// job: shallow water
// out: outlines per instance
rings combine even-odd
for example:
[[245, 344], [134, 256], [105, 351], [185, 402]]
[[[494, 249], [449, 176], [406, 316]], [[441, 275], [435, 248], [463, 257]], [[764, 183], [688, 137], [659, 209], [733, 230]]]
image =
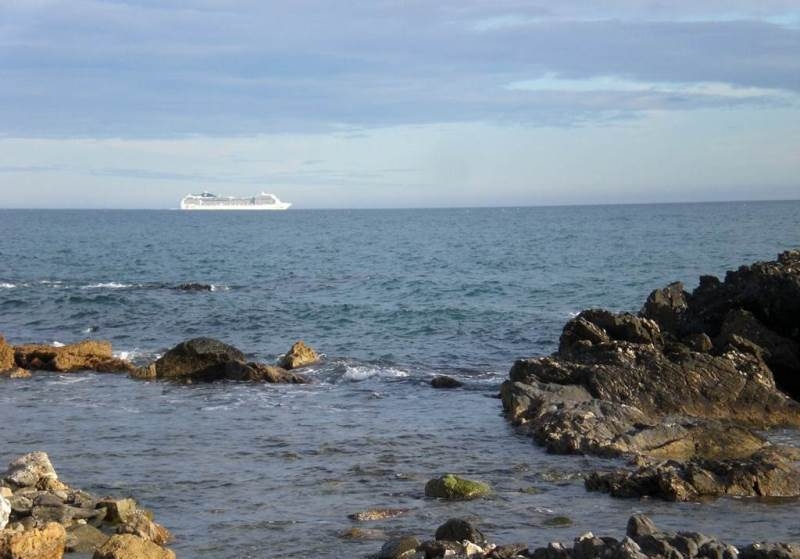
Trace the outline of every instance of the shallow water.
[[[271, 360], [301, 337], [326, 354], [326, 364], [309, 370], [315, 384], [304, 386], [267, 386], [230, 383], [190, 386], [137, 382], [113, 374], [38, 375], [28, 380], [0, 381], [0, 420], [4, 425], [1, 461], [34, 449], [47, 450], [63, 480], [97, 493], [134, 496], [177, 536], [173, 547], [182, 558], [359, 557], [378, 550], [382, 541], [350, 542], [336, 536], [353, 525], [347, 514], [374, 507], [409, 508], [404, 517], [359, 526], [427, 537], [448, 517], [474, 517], [493, 541], [542, 545], [553, 539], [569, 539], [586, 531], [619, 537], [631, 512], [648, 512], [664, 527], [698, 530], [738, 543], [766, 539], [800, 539], [795, 521], [798, 503], [725, 499], [701, 505], [613, 499], [584, 491], [580, 475], [595, 467], [612, 467], [616, 461], [548, 455], [503, 420], [497, 389], [514, 359], [555, 350], [561, 327], [571, 314], [590, 306], [636, 311], [651, 289], [678, 278], [692, 287], [701, 273], [718, 273], [800, 244], [800, 202], [780, 203], [470, 210], [289, 212], [274, 215], [188, 214], [176, 212], [0, 212], [0, 330], [14, 343], [32, 340], [70, 342], [89, 336], [113, 340], [116, 349], [136, 361], [146, 361], [180, 340], [201, 334], [232, 342], [257, 359]], [[425, 481], [448, 470], [490, 482], [497, 492], [493, 498], [467, 503], [444, 503], [422, 497]], [[436, 391], [427, 384], [432, 376], [444, 372], [466, 381], [466, 389]], [[213, 292], [185, 293], [171, 288], [192, 280], [216, 285]], [[547, 518], [568, 515], [575, 524], [564, 529], [545, 526]], [[797, 433], [785, 431], [778, 438], [796, 442]]]

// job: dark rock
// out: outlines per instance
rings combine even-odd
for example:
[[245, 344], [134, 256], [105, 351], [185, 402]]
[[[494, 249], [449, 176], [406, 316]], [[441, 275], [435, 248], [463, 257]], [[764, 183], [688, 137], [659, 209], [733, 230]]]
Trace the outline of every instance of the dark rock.
[[571, 559], [571, 552], [562, 544], [558, 542], [550, 542], [547, 547], [534, 550], [532, 554], [533, 559]]
[[482, 532], [469, 522], [462, 519], [454, 518], [449, 520], [437, 528], [435, 535], [435, 540], [445, 540], [461, 542], [462, 541], [469, 541], [479, 545], [484, 545], [486, 540]]
[[338, 538], [346, 540], [386, 540], [386, 534], [383, 530], [379, 530], [356, 527], [352, 527], [338, 533]]
[[184, 283], [175, 287], [176, 290], [188, 292], [208, 292], [213, 291], [213, 286], [209, 284], [193, 283]]
[[653, 320], [659, 325], [662, 331], [673, 333], [677, 332], [683, 321], [683, 317], [688, 307], [686, 293], [681, 282], [675, 282], [662, 289], [653, 290], [647, 299], [640, 313], [643, 317]]
[[800, 559], [800, 546], [792, 544], [780, 543], [766, 543], [765, 542], [752, 544], [741, 549], [739, 553], [739, 559]]
[[431, 387], [439, 389], [448, 389], [457, 388], [463, 386], [463, 383], [451, 377], [442, 375], [434, 377], [431, 381]]
[[409, 536], [397, 538], [387, 541], [382, 547], [378, 555], [378, 559], [401, 559], [409, 557], [415, 553], [420, 544], [419, 539]]
[[711, 541], [703, 544], [698, 551], [698, 558], [715, 559], [737, 559], [738, 555], [738, 551], [734, 546], [715, 541]]
[[659, 532], [652, 520], [644, 514], [634, 514], [629, 518], [626, 529], [626, 535], [635, 540], [640, 537], [655, 534]]
[[286, 371], [278, 367], [256, 363], [248, 363], [244, 354], [234, 347], [210, 338], [196, 338], [181, 343], [170, 350], [154, 363], [136, 373], [134, 377], [145, 379], [166, 379], [208, 382], [224, 380], [295, 383], [303, 383], [307, 380], [300, 375]]
[[586, 489], [604, 491], [618, 497], [633, 497], [650, 496], [672, 501], [691, 501], [706, 497], [735, 496], [760, 496], [789, 497], [800, 496], [800, 475], [796, 462], [800, 455], [800, 450], [768, 447], [743, 460], [715, 460], [695, 459], [685, 462], [669, 461], [646, 465], [632, 472], [622, 470], [610, 473], [592, 473], [586, 479]]
[[528, 546], [526, 544], [518, 543], [516, 544], [511, 544], [499, 545], [492, 550], [487, 556], [488, 559], [512, 559], [518, 556], [527, 555]]

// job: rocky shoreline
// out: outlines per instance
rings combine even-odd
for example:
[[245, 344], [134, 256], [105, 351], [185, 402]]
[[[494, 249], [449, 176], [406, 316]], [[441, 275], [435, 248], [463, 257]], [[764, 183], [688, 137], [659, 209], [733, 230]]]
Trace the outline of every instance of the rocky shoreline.
[[[671, 501], [693, 501], [721, 497], [800, 497], [800, 449], [771, 443], [760, 432], [765, 428], [800, 425], [800, 251], [789, 251], [770, 262], [760, 262], [728, 273], [723, 281], [706, 275], [691, 294], [679, 282], [652, 292], [638, 314], [616, 313], [600, 309], [584, 310], [565, 325], [554, 355], [516, 360], [500, 393], [507, 419], [551, 453], [627, 458], [627, 468], [591, 472], [585, 478], [585, 488], [624, 498], [652, 497]], [[165, 546], [170, 535], [131, 500], [98, 499], [60, 483], [45, 453], [32, 453], [13, 462], [0, 487], [0, 559], [49, 559], [92, 542], [95, 559], [139, 557], [175, 557]], [[34, 371], [90, 371], [122, 373], [139, 380], [187, 383], [227, 381], [306, 384], [310, 379], [295, 370], [319, 361], [320, 355], [300, 341], [275, 364], [250, 361], [239, 349], [210, 338], [195, 338], [178, 344], [153, 362], [139, 368], [114, 356], [109, 342], [89, 340], [62, 347], [30, 344], [11, 346], [0, 336], [0, 375], [23, 379]], [[800, 548], [781, 543], [756, 543], [740, 549], [697, 533], [660, 532], [647, 517], [633, 516], [623, 540], [584, 534], [569, 546], [558, 543], [534, 550], [523, 544], [489, 544], [479, 529], [466, 520], [452, 519], [437, 529], [433, 540], [421, 541], [412, 536], [390, 539], [376, 556], [380, 559], [451, 557], [564, 559], [665, 557], [670, 558], [800, 558]], [[424, 492], [427, 499], [480, 499], [492, 493], [489, 485], [448, 475], [428, 481]], [[357, 520], [401, 516], [405, 509], [366, 511]], [[459, 388], [460, 382], [442, 375], [430, 381], [433, 388]], [[15, 472], [20, 468], [31, 473], [21, 479]], [[341, 537], [360, 537], [356, 532]]]
[[164, 546], [173, 538], [167, 529], [152, 520], [152, 514], [130, 498], [97, 497], [85, 491], [71, 487], [60, 480], [46, 453], [33, 452], [13, 460], [0, 481], [0, 559], [60, 559], [65, 552], [91, 554], [94, 559], [174, 559], [176, 554]]
[[776, 261], [756, 263], [728, 273], [724, 281], [708, 276], [701, 277], [699, 288], [688, 294], [678, 282], [651, 293], [639, 314], [616, 314], [600, 309], [584, 311], [565, 325], [556, 354], [516, 361], [502, 387], [503, 404], [509, 419], [527, 430], [537, 443], [554, 453], [628, 457], [632, 469], [593, 473], [586, 479], [586, 489], [605, 491], [616, 497], [650, 496], [679, 502], [724, 496], [800, 497], [800, 449], [769, 444], [757, 430], [774, 426], [800, 426], [800, 404], [794, 399], [800, 395], [800, 250], [780, 254]]
[[700, 533], [691, 531], [673, 532], [660, 530], [646, 515], [637, 514], [629, 518], [623, 539], [605, 536], [597, 536], [590, 532], [578, 536], [569, 544], [554, 541], [544, 547], [532, 548], [523, 543], [499, 544], [489, 542], [484, 534], [478, 527], [466, 520], [456, 518], [450, 519], [436, 529], [433, 539], [422, 541], [412, 536], [400, 537], [387, 541], [372, 559], [435, 559], [449, 557], [455, 559], [645, 559], [649, 558], [672, 559], [800, 559], [800, 546], [782, 543], [756, 542], [740, 548]]

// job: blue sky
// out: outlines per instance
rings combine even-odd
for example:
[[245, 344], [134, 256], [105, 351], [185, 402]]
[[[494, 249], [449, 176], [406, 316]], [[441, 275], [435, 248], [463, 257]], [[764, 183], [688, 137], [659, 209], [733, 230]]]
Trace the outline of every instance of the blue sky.
[[373, 1], [295, 0], [101, 1], [0, 0], [0, 193], [5, 207], [174, 207], [185, 193], [204, 190], [240, 195], [269, 190], [301, 207], [402, 207], [600, 203], [797, 198], [800, 193], [800, 2], [781, 0], [612, 1], [564, 0], [557, 2], [506, 0]]

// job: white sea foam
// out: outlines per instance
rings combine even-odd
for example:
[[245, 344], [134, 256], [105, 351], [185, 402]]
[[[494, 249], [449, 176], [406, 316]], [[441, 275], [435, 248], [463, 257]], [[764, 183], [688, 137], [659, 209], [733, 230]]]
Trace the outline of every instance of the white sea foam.
[[116, 282], [102, 282], [84, 286], [82, 289], [121, 289], [135, 287], [131, 284], [127, 284]]
[[51, 345], [54, 347], [63, 347], [67, 344], [62, 343], [58, 341], [53, 341]]
[[0, 282], [0, 289], [13, 289], [17, 287], [17, 285], [12, 283]]
[[380, 367], [360, 365], [358, 366], [345, 365], [346, 370], [342, 378], [346, 380], [358, 382], [377, 376], [383, 378], [404, 378], [409, 376], [409, 372], [393, 367]]
[[210, 289], [211, 292], [224, 291], [229, 291], [231, 287], [224, 285], [219, 285], [211, 284]]

